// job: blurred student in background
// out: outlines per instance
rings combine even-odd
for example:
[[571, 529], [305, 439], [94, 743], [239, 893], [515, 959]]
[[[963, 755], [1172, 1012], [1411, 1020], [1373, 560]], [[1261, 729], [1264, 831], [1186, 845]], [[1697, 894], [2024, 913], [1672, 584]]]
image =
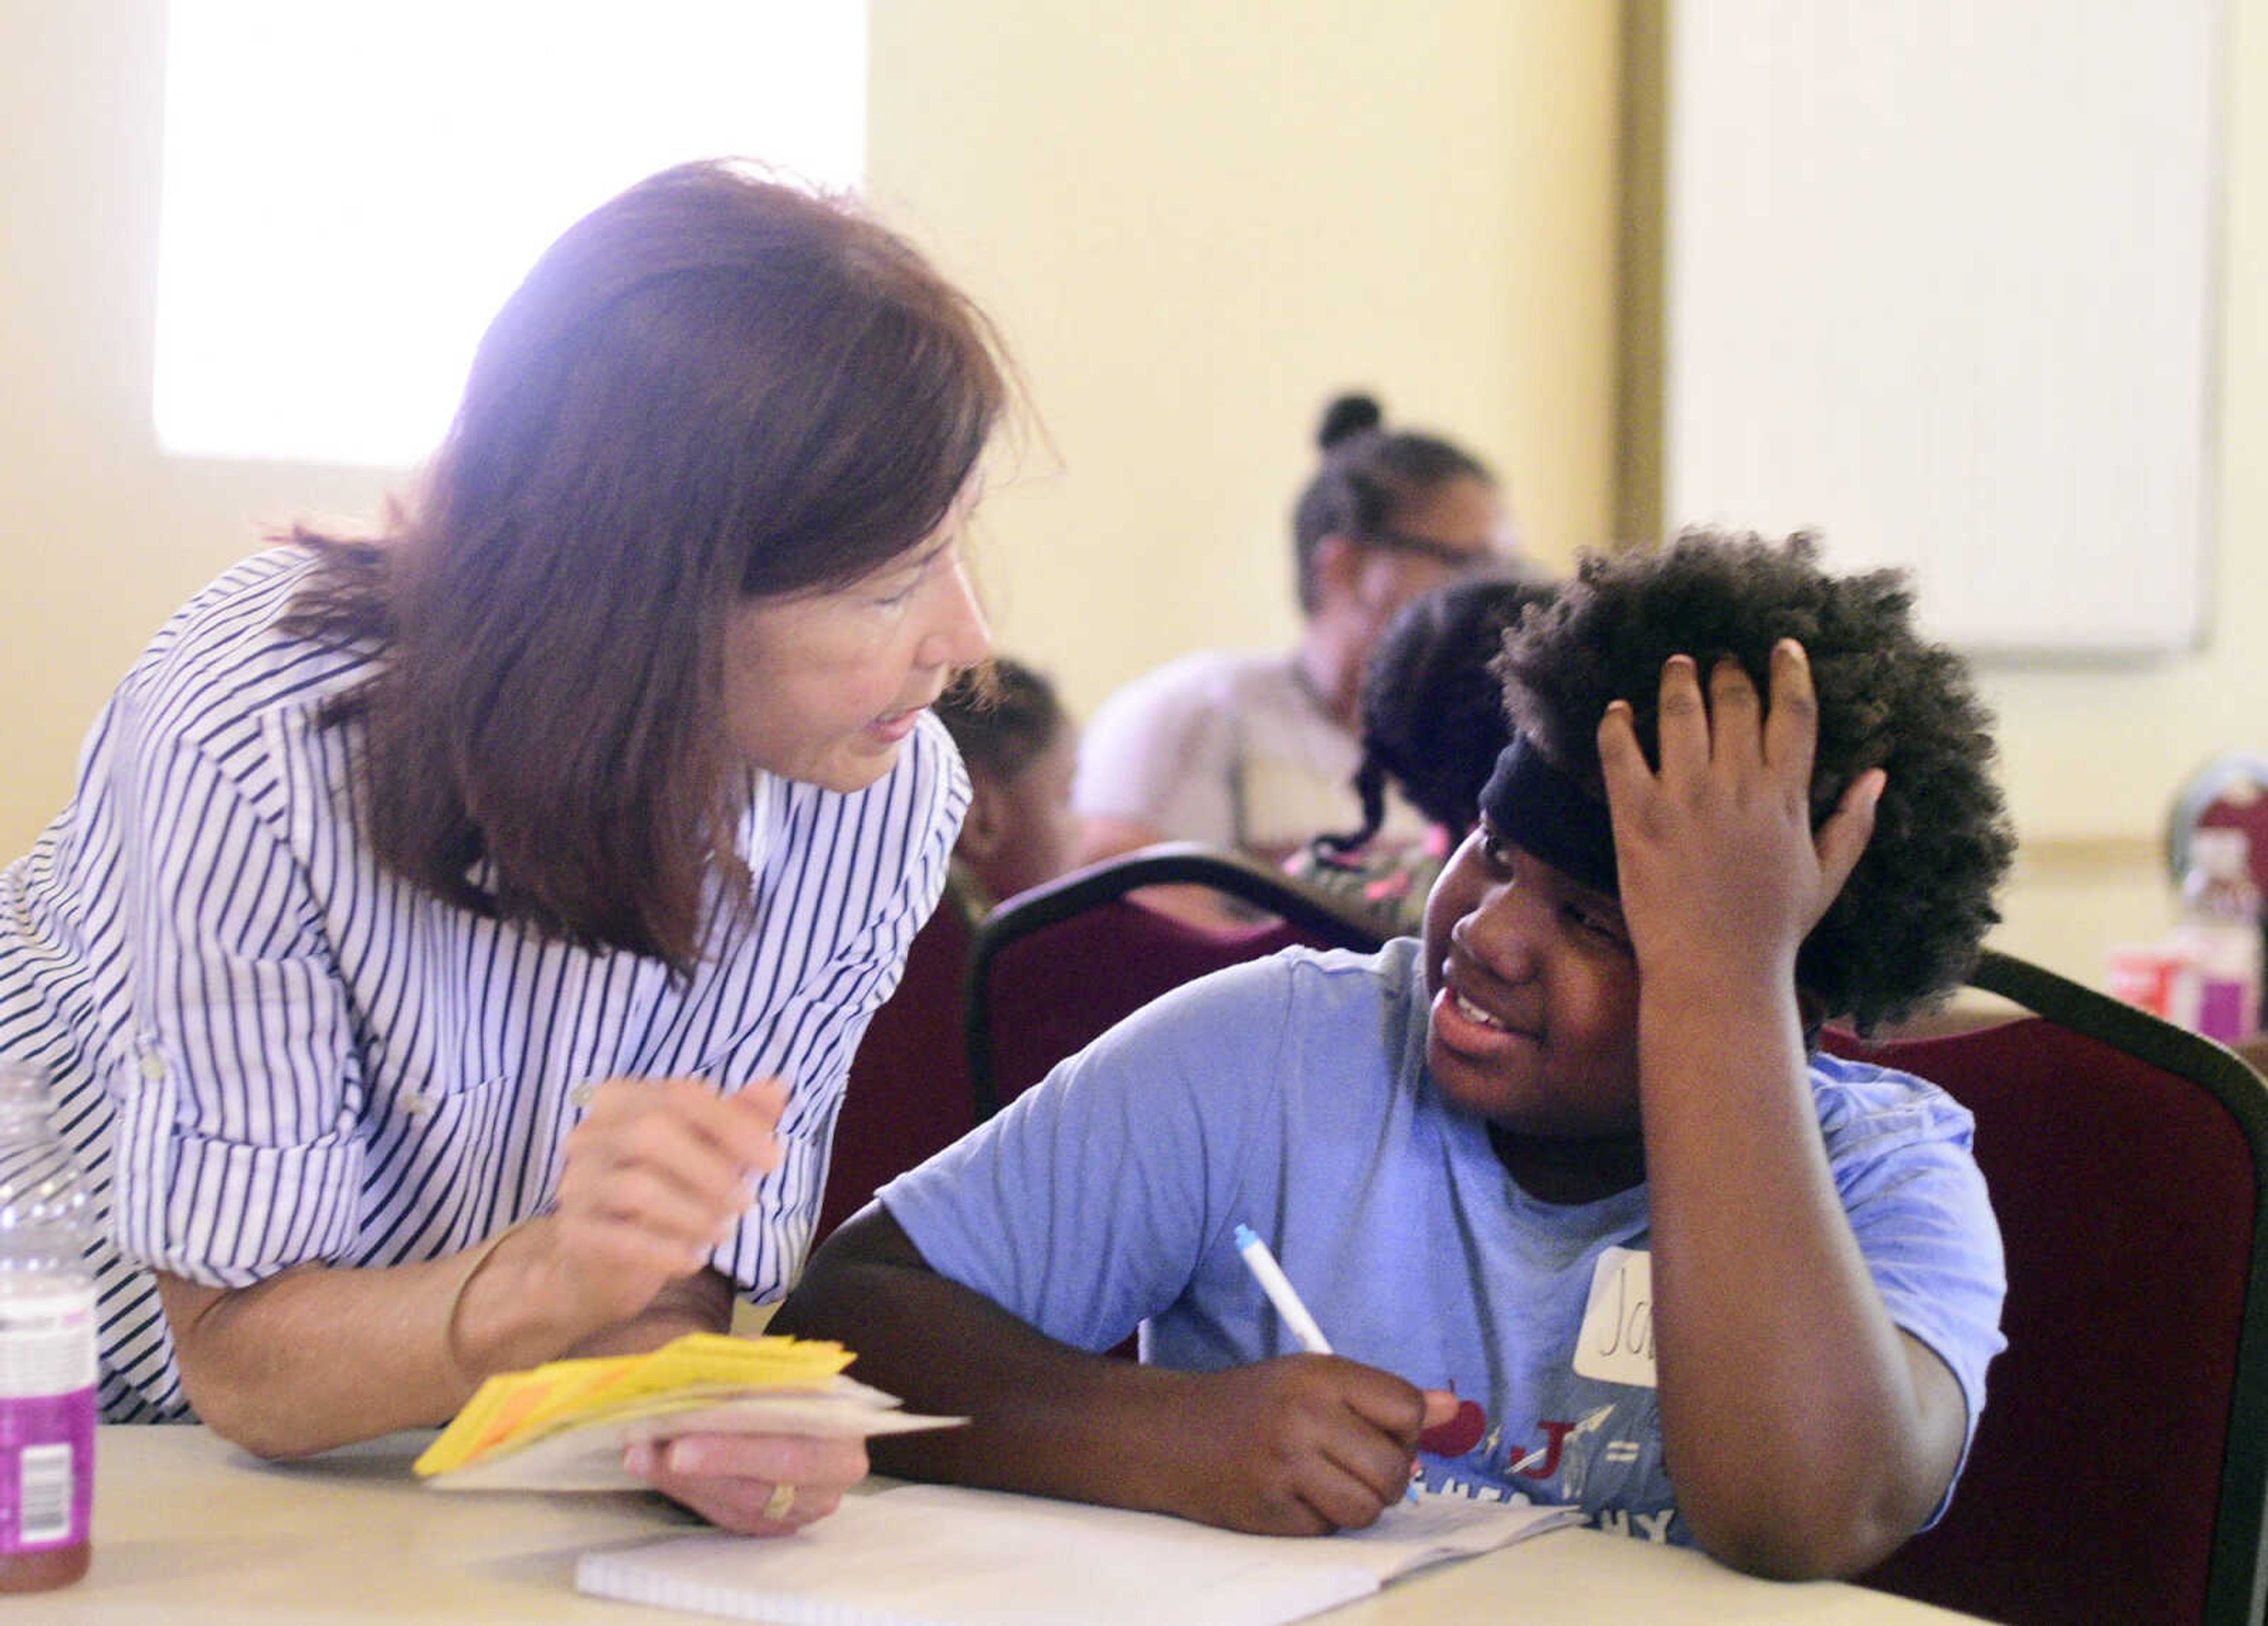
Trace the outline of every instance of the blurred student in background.
[[954, 854], [951, 886], [972, 915], [980, 916], [998, 901], [1062, 875], [1077, 862], [1078, 827], [1070, 793], [1079, 750], [1079, 732], [1047, 677], [1012, 658], [995, 657], [988, 683], [978, 673], [967, 673], [945, 693], [934, 709], [959, 747], [970, 780], [971, 799]]
[[[1297, 588], [1306, 625], [1297, 646], [1281, 653], [1194, 652], [1147, 673], [1113, 695], [1093, 717], [1081, 748], [1073, 804], [1086, 823], [1082, 857], [1089, 862], [1163, 840], [1194, 840], [1280, 862], [1322, 831], [1349, 828], [1362, 814], [1351, 787], [1361, 754], [1356, 730], [1359, 688], [1370, 651], [1395, 612], [1413, 597], [1479, 569], [1506, 563], [1509, 527], [1494, 476], [1472, 455], [1433, 435], [1386, 428], [1376, 401], [1354, 394], [1332, 401], [1319, 429], [1322, 460], [1294, 508]], [[1423, 820], [1390, 798], [1379, 839], [1413, 842], [1423, 838]]]
[[[1506, 633], [1528, 605], [1548, 600], [1551, 589], [1541, 585], [1488, 578], [1438, 589], [1403, 607], [1372, 652], [1361, 694], [1361, 762], [1353, 782], [1363, 815], [1360, 826], [1343, 833], [1321, 835], [1286, 864], [1294, 877], [1359, 901], [1389, 935], [1413, 935], [1421, 930], [1426, 895], [1449, 855], [1478, 820], [1478, 797], [1511, 734], [1500, 681], [1491, 671]], [[1417, 843], [1379, 842], [1389, 791], [1398, 791], [1428, 822], [1425, 837]]]

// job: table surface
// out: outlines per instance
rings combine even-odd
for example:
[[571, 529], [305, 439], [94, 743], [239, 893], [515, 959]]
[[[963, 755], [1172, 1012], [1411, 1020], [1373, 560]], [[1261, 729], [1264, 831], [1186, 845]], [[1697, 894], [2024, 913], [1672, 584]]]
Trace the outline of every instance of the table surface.
[[[116, 1626], [410, 1622], [540, 1622], [544, 1626], [635, 1626], [711, 1618], [585, 1597], [572, 1589], [574, 1561], [583, 1550], [696, 1528], [659, 1498], [635, 1494], [563, 1496], [453, 1494], [431, 1490], [413, 1479], [409, 1464], [430, 1436], [398, 1436], [301, 1463], [263, 1464], [200, 1428], [110, 1426], [99, 1432], [93, 1568], [85, 1581], [36, 1599], [41, 1626]], [[1557, 1530], [1475, 1559], [1443, 1564], [1316, 1619], [1335, 1626], [1435, 1625], [1445, 1618], [1509, 1622], [1723, 1623], [1727, 1626], [1916, 1626], [1970, 1618], [1837, 1583], [1781, 1585], [1743, 1578], [1695, 1553], [1586, 1530]], [[1159, 1620], [1174, 1618], [1169, 1600], [1160, 1600]], [[0, 1598], [0, 1618], [20, 1612]]]

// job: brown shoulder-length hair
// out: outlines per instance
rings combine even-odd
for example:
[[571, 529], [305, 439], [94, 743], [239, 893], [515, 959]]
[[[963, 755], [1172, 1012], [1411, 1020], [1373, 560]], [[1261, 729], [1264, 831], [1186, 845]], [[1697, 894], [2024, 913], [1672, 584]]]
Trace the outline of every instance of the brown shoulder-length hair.
[[379, 862], [448, 901], [589, 946], [657, 956], [682, 973], [698, 959], [708, 902], [747, 897], [737, 836], [748, 774], [725, 742], [720, 710], [724, 622], [737, 600], [838, 586], [872, 571], [934, 533], [968, 481], [1006, 401], [1003, 364], [989, 322], [912, 247], [845, 203], [764, 180], [722, 162], [674, 167], [630, 188], [573, 225], [541, 257], [482, 337], [453, 424], [415, 496], [377, 545], [295, 532], [326, 556], [290, 622], [301, 635], [380, 646], [375, 673], [332, 708], [330, 721], [362, 720], [359, 809]]

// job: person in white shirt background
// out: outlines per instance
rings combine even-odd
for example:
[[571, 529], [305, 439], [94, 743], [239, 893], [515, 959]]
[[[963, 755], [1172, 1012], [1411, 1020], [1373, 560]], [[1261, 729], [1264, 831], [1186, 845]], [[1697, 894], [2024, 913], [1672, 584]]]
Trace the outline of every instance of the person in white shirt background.
[[[1319, 429], [1320, 464], [1299, 498], [1292, 516], [1296, 581], [1305, 626], [1293, 650], [1274, 653], [1194, 652], [1145, 674], [1108, 697], [1085, 732], [1072, 799], [1084, 825], [1080, 860], [1090, 863], [1161, 841], [1195, 841], [1279, 862], [1320, 834], [1351, 828], [1364, 813], [1351, 784], [1361, 756], [1357, 730], [1359, 688], [1370, 651], [1395, 612], [1411, 599], [1473, 571], [1512, 567], [1510, 527], [1495, 478], [1479, 460], [1437, 435], [1388, 427], [1373, 398], [1348, 394], [1329, 403]], [[1397, 800], [1389, 808], [1379, 838], [1384, 844], [1422, 841], [1424, 819]], [[1217, 904], [1151, 892], [1144, 898], [1199, 921], [1219, 921]]]

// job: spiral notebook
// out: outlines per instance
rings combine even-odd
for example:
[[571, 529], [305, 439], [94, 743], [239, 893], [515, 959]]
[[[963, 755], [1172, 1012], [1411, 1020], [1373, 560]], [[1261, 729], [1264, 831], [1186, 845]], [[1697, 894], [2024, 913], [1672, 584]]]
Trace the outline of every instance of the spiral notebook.
[[1168, 1617], [1179, 1626], [1278, 1626], [1374, 1592], [1391, 1578], [1444, 1560], [1492, 1549], [1582, 1517], [1574, 1507], [1518, 1507], [1434, 1495], [1391, 1507], [1371, 1529], [1314, 1539], [1246, 1535], [1160, 1515], [954, 1487], [920, 1485], [847, 1497], [836, 1512], [787, 1539], [711, 1534], [677, 1537], [583, 1555], [575, 1579], [583, 1593], [726, 1617], [800, 1626], [1150, 1626]]

